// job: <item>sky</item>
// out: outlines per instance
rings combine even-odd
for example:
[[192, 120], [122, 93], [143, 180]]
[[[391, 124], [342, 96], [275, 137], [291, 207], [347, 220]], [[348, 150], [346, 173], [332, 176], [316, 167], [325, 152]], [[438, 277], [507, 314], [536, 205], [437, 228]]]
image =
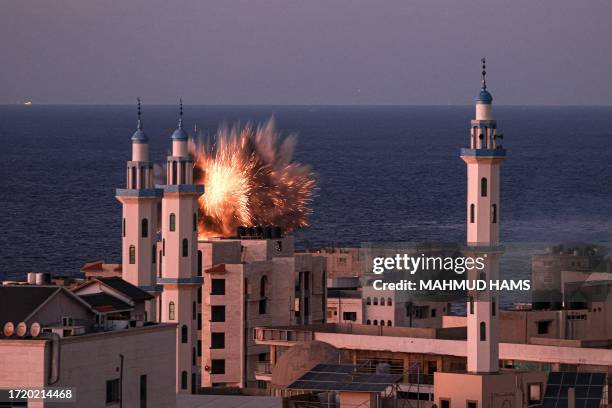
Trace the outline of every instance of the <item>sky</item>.
[[174, 104], [180, 96], [189, 104], [362, 104], [471, 105], [480, 85], [480, 57], [487, 56], [488, 84], [496, 103], [508, 105], [612, 105], [612, 1], [604, 0], [239, 0], [0, 0], [0, 103], [19, 103], [29, 100], [37, 104], [132, 104], [138, 95], [148, 104]]

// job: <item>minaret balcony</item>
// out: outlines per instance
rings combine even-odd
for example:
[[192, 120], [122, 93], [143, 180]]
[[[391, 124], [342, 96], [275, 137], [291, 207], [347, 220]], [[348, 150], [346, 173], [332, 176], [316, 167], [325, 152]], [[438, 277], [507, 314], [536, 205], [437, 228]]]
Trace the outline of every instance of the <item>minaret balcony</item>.
[[479, 149], [461, 148], [460, 152], [460, 156], [483, 157], [500, 157], [502, 158], [506, 156], [506, 149], [501, 147], [491, 149]]
[[178, 184], [174, 185], [156, 185], [156, 189], [160, 189], [167, 193], [187, 193], [196, 194], [200, 195], [204, 193], [205, 189], [204, 185], [196, 184]]
[[163, 194], [162, 190], [158, 188], [153, 188], [149, 189], [116, 189], [116, 197], [125, 197], [146, 198], [161, 198]]

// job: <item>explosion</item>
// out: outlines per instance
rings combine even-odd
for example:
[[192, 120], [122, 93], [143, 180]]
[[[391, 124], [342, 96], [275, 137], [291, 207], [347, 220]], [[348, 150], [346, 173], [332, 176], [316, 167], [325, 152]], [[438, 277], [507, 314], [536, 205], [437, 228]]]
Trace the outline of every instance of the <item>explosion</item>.
[[309, 206], [315, 191], [315, 179], [310, 167], [292, 161], [296, 142], [295, 134], [283, 138], [276, 129], [274, 121], [270, 119], [262, 125], [256, 127], [250, 124], [245, 126], [221, 127], [215, 136], [215, 140], [190, 141], [190, 152], [194, 159], [194, 183], [205, 185], [205, 193], [199, 199], [199, 238], [216, 236], [234, 236], [239, 226], [279, 226], [286, 232], [308, 225]]

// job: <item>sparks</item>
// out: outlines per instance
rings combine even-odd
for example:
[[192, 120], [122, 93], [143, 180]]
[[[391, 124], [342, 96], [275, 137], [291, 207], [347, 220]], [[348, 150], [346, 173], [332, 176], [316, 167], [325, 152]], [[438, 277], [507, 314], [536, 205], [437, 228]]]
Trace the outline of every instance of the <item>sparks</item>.
[[274, 120], [270, 120], [258, 127], [251, 125], [220, 128], [215, 137], [216, 143], [206, 139], [190, 143], [190, 151], [194, 159], [195, 170], [194, 182], [205, 185], [207, 191], [199, 198], [199, 238], [207, 238], [217, 236], [233, 236], [238, 226], [278, 226], [288, 232], [308, 225], [308, 217], [315, 188], [314, 175], [308, 166], [293, 162], [293, 154], [296, 142], [296, 135], [282, 137], [275, 127]]

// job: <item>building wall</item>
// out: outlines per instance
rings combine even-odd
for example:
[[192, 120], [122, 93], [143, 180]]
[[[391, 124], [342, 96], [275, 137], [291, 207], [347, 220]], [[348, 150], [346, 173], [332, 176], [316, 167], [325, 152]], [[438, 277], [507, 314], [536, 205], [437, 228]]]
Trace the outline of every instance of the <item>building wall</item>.
[[[326, 323], [350, 323], [363, 324], [363, 303], [361, 298], [346, 298], [341, 297], [337, 298], [327, 298], [327, 314]], [[354, 313], [357, 318], [353, 321], [344, 319], [344, 313]]]
[[[165, 324], [125, 330], [65, 338], [61, 340], [60, 379], [53, 387], [74, 387], [77, 392], [78, 405], [89, 408], [118, 407], [119, 404], [106, 404], [106, 381], [120, 378], [121, 359], [119, 355], [124, 355], [123, 368], [123, 407], [139, 407], [140, 375], [147, 375], [147, 407], [174, 407], [176, 399], [175, 374], [176, 357], [175, 353], [176, 325]], [[62, 408], [66, 404], [45, 404], [45, 406]]]
[[87, 306], [68, 294], [64, 290], [60, 290], [57, 294], [50, 299], [44, 306], [30, 317], [26, 323], [31, 324], [37, 322], [43, 327], [62, 323], [62, 317], [70, 317], [75, 319], [75, 325], [83, 325], [89, 328], [91, 320], [93, 316], [93, 312], [89, 311]]
[[[46, 340], [32, 340], [0, 339], [0, 388], [23, 387], [44, 387], [47, 381], [47, 374], [45, 366], [46, 346]], [[30, 402], [29, 408], [41, 408], [45, 406], [42, 402]]]

